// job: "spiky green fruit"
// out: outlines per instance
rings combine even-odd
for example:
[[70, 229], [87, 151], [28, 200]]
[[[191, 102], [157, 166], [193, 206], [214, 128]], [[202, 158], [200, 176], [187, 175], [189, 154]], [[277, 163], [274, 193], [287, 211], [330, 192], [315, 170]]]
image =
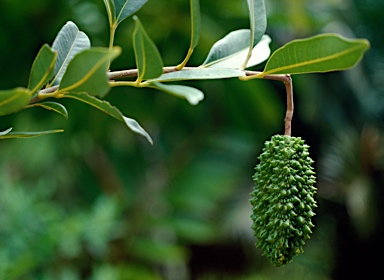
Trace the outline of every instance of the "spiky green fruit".
[[253, 223], [252, 228], [257, 239], [257, 245], [276, 267], [289, 263], [295, 255], [303, 252], [303, 246], [306, 240], [310, 238], [311, 230], [314, 226], [311, 219], [315, 214], [312, 210], [317, 206], [314, 197], [317, 190], [314, 186], [316, 179], [312, 165], [313, 161], [309, 156], [308, 147], [301, 138], [284, 135], [276, 135], [266, 142], [262, 153], [259, 157], [260, 162], [255, 168], [256, 172], [254, 176], [255, 186], [250, 201], [253, 207], [253, 212], [251, 216]]

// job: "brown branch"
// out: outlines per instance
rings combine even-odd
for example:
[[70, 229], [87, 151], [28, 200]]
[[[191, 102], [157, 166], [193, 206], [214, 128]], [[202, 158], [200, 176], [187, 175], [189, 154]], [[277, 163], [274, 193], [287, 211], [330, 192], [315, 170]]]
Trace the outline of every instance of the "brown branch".
[[[287, 95], [287, 107], [285, 119], [285, 135], [291, 135], [291, 125], [293, 114], [294, 109], [293, 96], [293, 91], [292, 80], [290, 75], [266, 75], [261, 78], [263, 79], [274, 80], [283, 82], [285, 86]], [[138, 74], [138, 69], [127, 69], [129, 70], [112, 71], [107, 73], [107, 78], [111, 81], [118, 79], [133, 77], [137, 77], [139, 73]], [[58, 90], [58, 86], [53, 86], [39, 91], [40, 94], [48, 93], [52, 93]], [[169, 73], [178, 71], [175, 66], [163, 67], [163, 73]], [[251, 71], [245, 70], [244, 72], [246, 76], [252, 76], [259, 75], [262, 73], [258, 71]], [[30, 100], [30, 103], [35, 103], [41, 100], [38, 96], [36, 96]], [[182, 69], [187, 70], [195, 69], [198, 67], [185, 67]]]
[[[138, 74], [138, 69], [126, 69], [128, 70], [123, 70], [113, 71], [107, 72], [107, 76], [110, 81], [117, 79], [127, 78], [132, 77], [137, 77], [139, 73]], [[43, 89], [38, 92], [41, 94], [48, 93], [52, 93], [58, 90], [58, 85]], [[163, 72], [164, 74], [178, 71], [175, 66], [169, 66], [163, 68]], [[268, 75], [263, 78], [266, 79], [278, 80], [282, 81], [281, 78], [275, 78], [275, 76], [279, 76], [280, 77], [282, 75]], [[252, 76], [258, 74], [262, 73], [261, 72], [253, 71], [244, 71], [247, 76]], [[32, 99], [30, 103], [34, 103], [39, 101], [40, 100], [37, 96]], [[189, 70], [196, 69], [199, 67], [184, 67], [183, 70]]]
[[294, 109], [293, 92], [293, 88], [292, 79], [290, 75], [286, 75], [287, 80], [285, 81], [284, 82], [286, 90], [287, 96], [287, 106], [285, 120], [285, 135], [291, 136], [291, 127]]
[[[112, 71], [107, 73], [107, 76], [109, 80], [113, 80], [123, 78], [133, 77], [137, 77], [138, 75], [138, 69], [127, 69], [129, 70]], [[180, 71], [176, 69], [176, 66], [168, 66], [170, 67], [165, 67], [163, 68], [163, 72], [164, 74], [178, 71]], [[198, 67], [184, 67], [183, 70], [188, 70], [195, 69]]]
[[[285, 86], [287, 97], [287, 106], [286, 113], [284, 121], [285, 121], [285, 130], [284, 134], [290, 136], [291, 136], [291, 127], [294, 109], [293, 93], [293, 89], [292, 80], [291, 76], [286, 74], [280, 75], [275, 74], [277, 75], [267, 75], [263, 76], [263, 79], [274, 80], [283, 82]], [[251, 76], [260, 74], [260, 72], [252, 71], [246, 71], [246, 76]]]

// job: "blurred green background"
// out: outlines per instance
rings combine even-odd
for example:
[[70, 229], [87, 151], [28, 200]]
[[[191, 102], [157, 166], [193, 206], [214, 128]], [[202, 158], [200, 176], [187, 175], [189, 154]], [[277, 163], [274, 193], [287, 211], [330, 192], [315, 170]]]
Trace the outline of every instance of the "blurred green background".
[[[272, 38], [273, 51], [290, 40], [332, 31], [348, 37], [368, 38], [372, 46], [357, 68], [343, 72], [293, 76], [296, 108], [292, 133], [305, 139], [315, 160], [318, 177], [318, 205], [314, 233], [305, 246], [305, 253], [295, 257], [292, 263], [280, 268], [274, 268], [255, 246], [251, 228], [249, 196], [253, 186], [253, 169], [264, 142], [275, 134], [282, 133], [285, 107], [284, 86], [278, 82], [264, 81], [241, 82], [236, 79], [217, 81], [187, 82], [206, 92], [206, 99], [195, 108], [184, 101], [154, 90], [126, 88], [113, 89], [107, 99], [127, 116], [137, 119], [154, 138], [154, 146], [127, 130], [124, 125], [96, 110], [71, 100], [62, 100], [69, 110], [69, 120], [50, 112], [35, 108], [1, 118], [0, 131], [13, 127], [15, 131], [65, 128], [64, 133], [25, 140], [1, 140], [0, 145], [0, 279], [106, 279], [177, 279], [372, 279], [381, 274], [383, 242], [384, 154], [383, 144], [384, 96], [384, 38], [382, 34], [384, 0], [266, 0], [268, 15], [268, 33]], [[0, 89], [27, 85], [30, 66], [42, 43], [52, 43], [57, 33], [67, 20], [73, 20], [90, 38], [93, 46], [106, 46], [108, 41], [108, 25], [102, 0], [34, 1], [0, 0]], [[150, 0], [137, 14], [162, 55], [165, 65], [175, 65], [183, 59], [189, 45], [189, 0]], [[191, 66], [201, 64], [214, 42], [235, 29], [247, 28], [249, 24], [246, 1], [201, 1], [202, 19], [201, 40], [190, 61]], [[132, 41], [133, 21], [129, 19], [121, 24], [116, 35], [116, 44], [123, 47], [123, 53], [112, 65], [113, 70], [135, 68]]]

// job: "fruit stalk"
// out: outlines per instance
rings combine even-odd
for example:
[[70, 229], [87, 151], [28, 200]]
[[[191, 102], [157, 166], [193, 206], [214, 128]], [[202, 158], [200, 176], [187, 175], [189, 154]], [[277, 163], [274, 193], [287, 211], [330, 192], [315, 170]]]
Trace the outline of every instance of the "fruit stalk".
[[290, 75], [286, 75], [286, 79], [284, 80], [284, 84], [286, 89], [287, 97], [287, 106], [285, 120], [285, 132], [284, 134], [288, 136], [291, 136], [291, 126], [293, 115], [294, 110], [293, 93], [292, 79]]

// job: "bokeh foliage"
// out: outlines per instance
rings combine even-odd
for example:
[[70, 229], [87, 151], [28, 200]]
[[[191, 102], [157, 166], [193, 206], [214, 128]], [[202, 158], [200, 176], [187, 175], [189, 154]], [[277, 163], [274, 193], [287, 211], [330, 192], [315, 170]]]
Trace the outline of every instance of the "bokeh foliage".
[[[205, 101], [195, 107], [153, 89], [116, 88], [107, 96], [111, 104], [118, 104], [125, 115], [133, 116], [145, 126], [153, 137], [153, 146], [126, 130], [124, 125], [92, 108], [64, 99], [71, 120], [38, 108], [32, 108], [16, 115], [1, 117], [1, 130], [12, 126], [27, 130], [64, 127], [66, 133], [27, 140], [2, 140], [0, 144], [0, 276], [9, 279], [226, 279], [344, 279], [349, 276], [369, 278], [381, 266], [375, 252], [383, 247], [382, 233], [383, 181], [382, 135], [384, 114], [382, 71], [384, 42], [379, 24], [384, 1], [350, 1], [268, 0], [266, 4], [268, 15], [268, 28], [273, 50], [293, 39], [325, 32], [334, 32], [350, 37], [366, 37], [372, 45], [361, 65], [344, 73], [317, 74], [294, 77], [296, 112], [293, 123], [293, 135], [302, 137], [309, 144], [312, 157], [317, 161], [319, 201], [313, 237], [292, 264], [278, 269], [269, 264], [255, 247], [251, 228], [249, 194], [252, 188], [253, 167], [264, 143], [271, 135], [283, 132], [284, 104], [284, 88], [278, 82], [260, 81], [241, 82], [237, 80], [186, 82], [203, 90], [206, 94]], [[5, 89], [27, 83], [30, 66], [41, 45], [52, 41], [63, 24], [70, 19], [88, 34], [93, 46], [108, 46], [108, 24], [102, 0], [78, 1], [37, 0], [29, 2], [17, 0], [3, 0], [0, 4], [0, 88]], [[149, 1], [138, 13], [147, 31], [158, 47], [166, 65], [175, 65], [182, 60], [189, 45], [189, 2], [183, 0], [161, 1]], [[201, 64], [213, 43], [232, 30], [248, 27], [249, 23], [245, 1], [201, 1], [202, 23], [200, 42], [189, 62], [192, 66]], [[135, 66], [131, 39], [134, 26], [132, 19], [122, 22], [116, 35], [116, 44], [123, 46], [124, 52], [112, 65], [113, 70]]]

